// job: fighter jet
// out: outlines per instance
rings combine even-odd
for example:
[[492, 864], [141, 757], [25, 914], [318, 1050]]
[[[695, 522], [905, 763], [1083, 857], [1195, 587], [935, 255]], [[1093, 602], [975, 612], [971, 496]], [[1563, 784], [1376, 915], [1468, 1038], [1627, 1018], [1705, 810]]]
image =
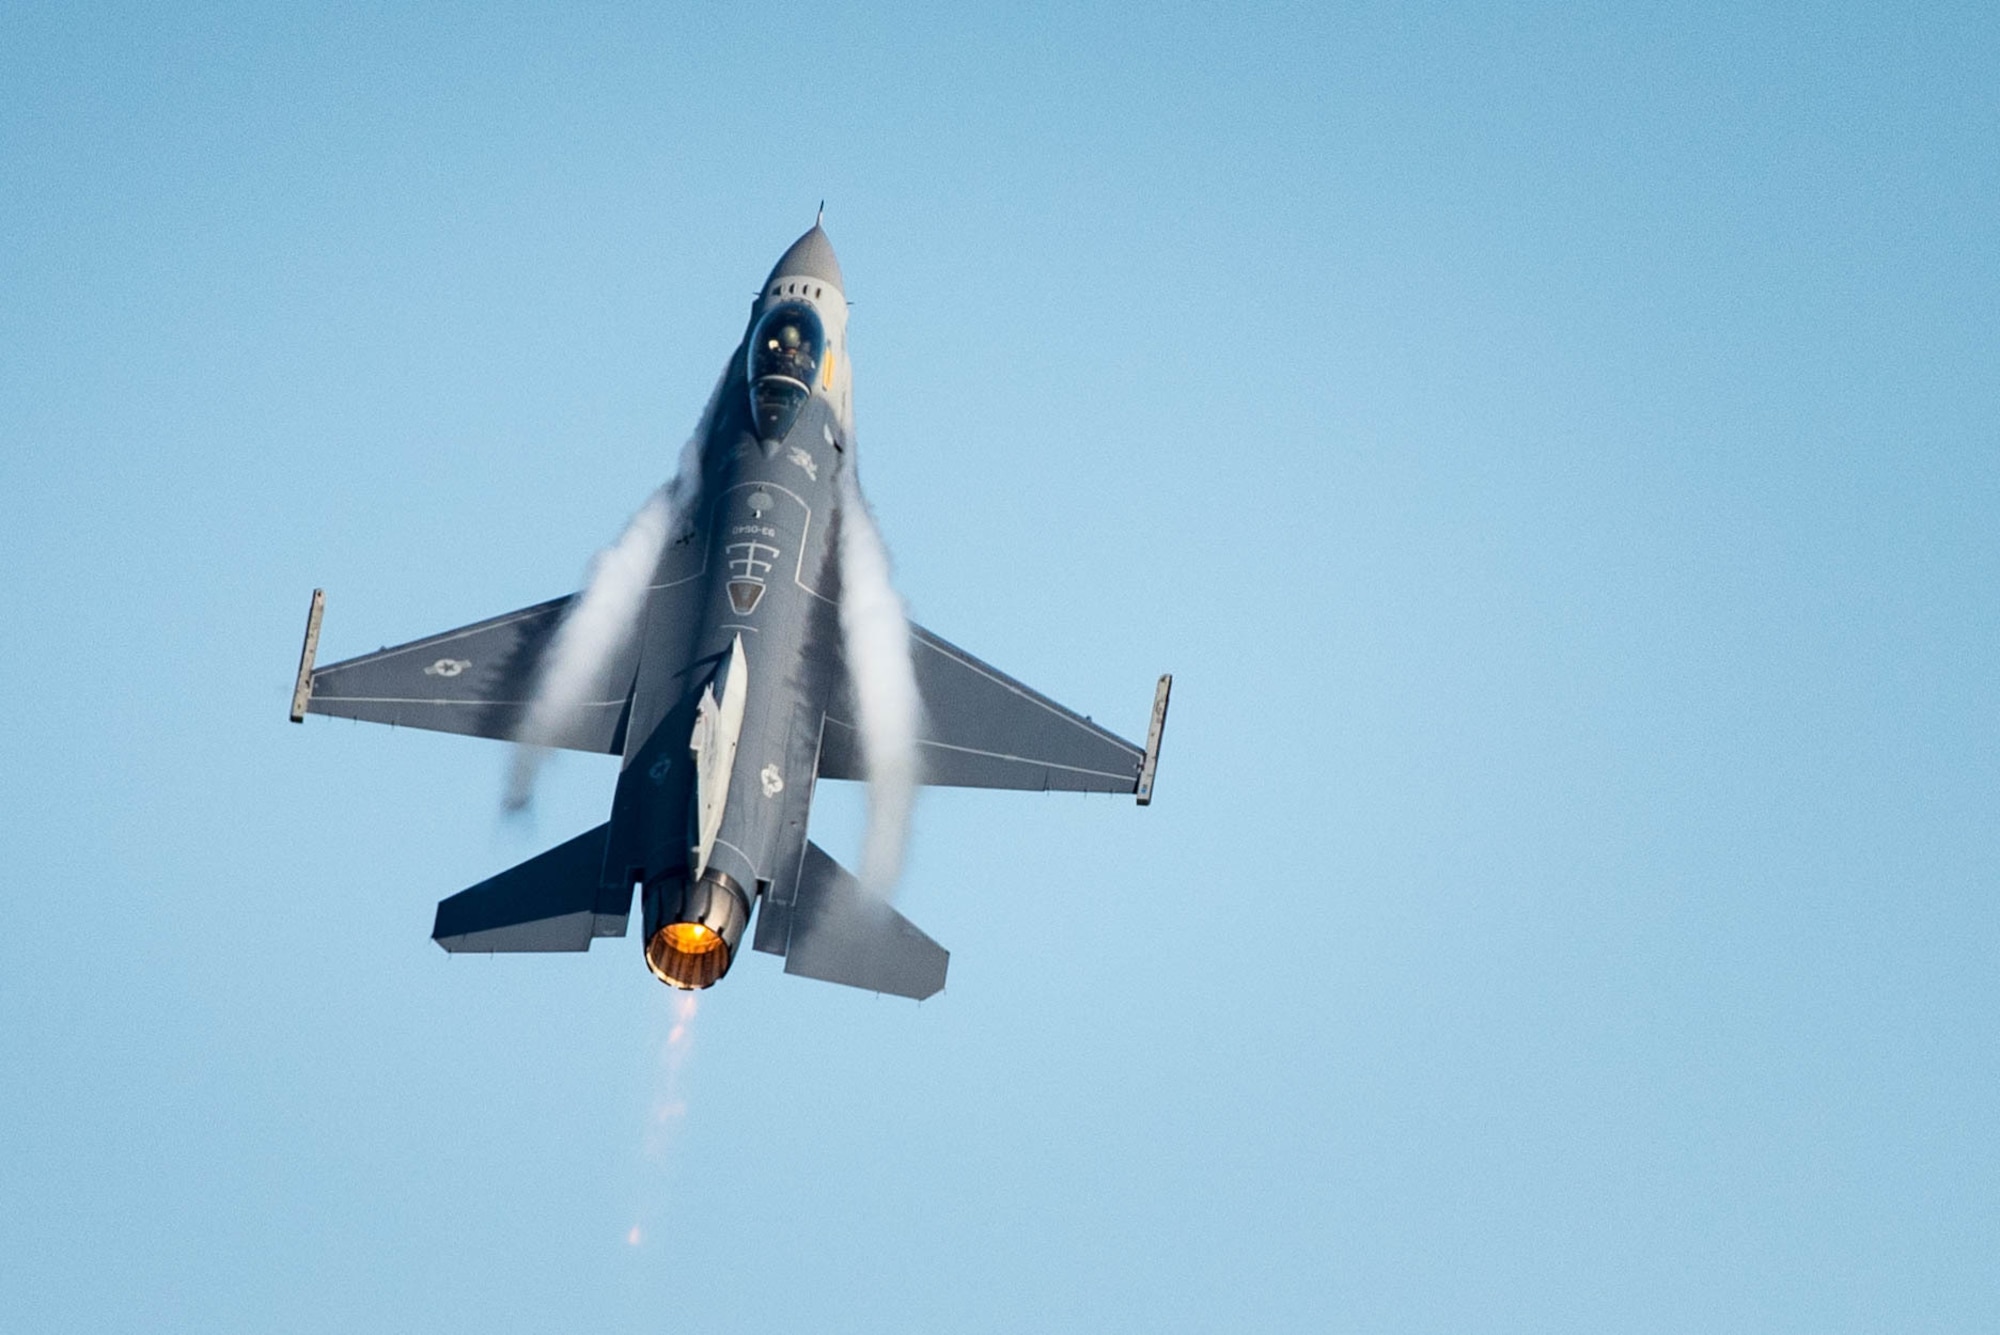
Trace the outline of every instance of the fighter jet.
[[[847, 297], [835, 251], [818, 221], [771, 268], [683, 464], [649, 579], [639, 583], [630, 625], [604, 640], [567, 708], [535, 725], [537, 702], [587, 590], [327, 666], [314, 666], [325, 598], [314, 590], [289, 716], [298, 723], [309, 713], [620, 756], [623, 760], [607, 822], [438, 903], [432, 939], [451, 953], [584, 951], [599, 937], [624, 937], [636, 892], [642, 906], [644, 960], [654, 975], [674, 989], [706, 989], [726, 976], [754, 919], [753, 949], [783, 957], [785, 973], [921, 1000], [944, 988], [949, 953], [807, 837], [816, 780], [870, 778], [865, 694], [843, 626], [842, 527], [870, 523], [856, 483]], [[1119, 793], [1150, 803], [1172, 676], [1158, 679], [1145, 746], [1129, 742], [917, 625], [896, 612], [895, 628], [922, 706], [912, 721], [922, 783], [977, 788]]]

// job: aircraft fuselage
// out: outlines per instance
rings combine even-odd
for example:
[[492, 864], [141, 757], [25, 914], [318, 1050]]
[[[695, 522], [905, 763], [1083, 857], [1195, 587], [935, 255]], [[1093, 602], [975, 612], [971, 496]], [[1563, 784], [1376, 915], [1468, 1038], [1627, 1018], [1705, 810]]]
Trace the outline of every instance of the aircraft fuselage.
[[[642, 509], [583, 591], [319, 668], [315, 658], [324, 599], [315, 589], [292, 695], [291, 719], [313, 713], [516, 742], [518, 774], [545, 748], [618, 755], [622, 762], [608, 821], [439, 902], [431, 936], [448, 953], [577, 951], [626, 932], [636, 887], [643, 905], [645, 961], [658, 978], [677, 988], [707, 988], [728, 972], [755, 917], [753, 948], [784, 957], [785, 973], [920, 1000], [944, 988], [950, 953], [888, 903], [897, 836], [915, 785], [1127, 794], [1149, 803], [1171, 679], [1159, 679], [1145, 746], [1130, 742], [907, 619], [888, 581], [886, 560], [856, 483], [845, 289], [831, 245], [817, 224], [786, 251], [767, 278], [674, 483]], [[816, 779], [867, 780], [871, 821], [864, 882], [807, 839]]]
[[[674, 986], [708, 986], [727, 970], [759, 899], [758, 943], [781, 952], [801, 869], [823, 720], [842, 684], [825, 667], [838, 657], [837, 487], [852, 458], [845, 299], [826, 274], [787, 272], [789, 252], [767, 282], [703, 425], [700, 489], [661, 561], [642, 633], [638, 681], [613, 810], [607, 862], [642, 887], [647, 964]], [[722, 718], [706, 755], [692, 752], [705, 692]], [[739, 675], [740, 720], [727, 707], [732, 676]], [[688, 665], [672, 674], [646, 671], [648, 662]]]

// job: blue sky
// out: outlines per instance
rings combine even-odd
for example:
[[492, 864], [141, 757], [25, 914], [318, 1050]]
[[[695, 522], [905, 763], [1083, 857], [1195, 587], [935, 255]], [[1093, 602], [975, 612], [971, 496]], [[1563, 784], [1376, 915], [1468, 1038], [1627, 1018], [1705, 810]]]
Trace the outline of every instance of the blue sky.
[[[1267, 8], [331, 8], [71, 6], [0, 16], [0, 686], [13, 706], [0, 755], [0, 1325], [10, 1330], [1228, 1329], [1778, 1331], [1978, 1329], [2000, 1303], [1996, 980], [2000, 701], [1999, 23], [1983, 7]], [[566, 757], [525, 821], [499, 815], [505, 754], [490, 743], [283, 717], [309, 589], [326, 586], [328, 660], [559, 594], [671, 466], [766, 269], [822, 200], [851, 285], [863, 475], [918, 620], [1130, 736], [1141, 731], [1155, 673], [1178, 677], [1156, 803], [948, 791], [925, 795], [901, 907], [953, 950], [951, 988], [921, 1008], [794, 979], [752, 955], [687, 1015], [623, 939], [579, 957], [448, 959], [426, 939], [435, 900], [602, 819], [615, 765]], [[837, 852], [857, 842], [857, 795], [829, 790], [815, 830]]]

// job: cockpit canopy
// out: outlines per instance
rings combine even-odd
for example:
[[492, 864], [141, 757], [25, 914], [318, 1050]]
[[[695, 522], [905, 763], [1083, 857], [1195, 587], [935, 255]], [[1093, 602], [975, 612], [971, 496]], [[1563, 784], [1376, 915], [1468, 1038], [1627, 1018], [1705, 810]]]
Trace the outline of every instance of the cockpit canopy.
[[771, 307], [758, 321], [749, 343], [749, 372], [752, 415], [759, 438], [770, 440], [783, 438], [808, 399], [826, 349], [822, 322], [808, 305], [787, 301]]

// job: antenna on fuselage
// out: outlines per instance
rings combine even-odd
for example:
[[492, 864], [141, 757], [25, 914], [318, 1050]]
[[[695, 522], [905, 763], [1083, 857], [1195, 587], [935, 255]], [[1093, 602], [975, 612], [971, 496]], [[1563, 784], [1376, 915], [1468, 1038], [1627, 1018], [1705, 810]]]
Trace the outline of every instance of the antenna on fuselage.
[[819, 204], [818, 211], [816, 215], [815, 226], [818, 227], [822, 225], [824, 213], [824, 199]]

